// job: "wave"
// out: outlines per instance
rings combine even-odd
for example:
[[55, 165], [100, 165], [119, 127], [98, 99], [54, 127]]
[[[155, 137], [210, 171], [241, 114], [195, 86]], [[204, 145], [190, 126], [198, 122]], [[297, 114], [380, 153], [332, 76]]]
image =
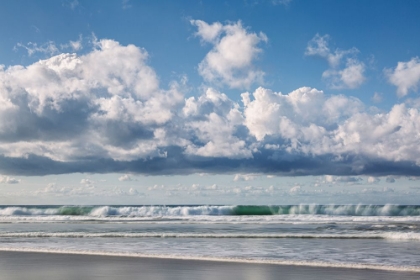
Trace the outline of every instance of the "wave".
[[369, 233], [347, 234], [338, 233], [336, 234], [319, 234], [279, 233], [256, 233], [252, 234], [228, 233], [184, 233], [162, 232], [138, 233], [116, 232], [86, 233], [88, 232], [5, 232], [0, 233], [0, 238], [212, 238], [216, 239], [233, 238], [244, 238], [251, 239], [255, 238], [266, 239], [282, 239], [286, 238], [305, 239], [378, 239], [401, 240], [401, 241], [410, 240], [420, 241], [420, 233], [416, 232], [379, 232]]
[[0, 216], [72, 216], [95, 217], [176, 217], [199, 216], [258, 216], [287, 215], [318, 215], [341, 216], [420, 216], [420, 206], [416, 205], [324, 205], [312, 204], [314, 205], [294, 205], [272, 206], [259, 206], [249, 205], [227, 206], [197, 205], [199, 206], [164, 206], [160, 205], [152, 206], [0, 206]]
[[331, 268], [365, 269], [391, 271], [420, 273], [420, 267], [416, 266], [406, 266], [373, 264], [353, 263], [343, 263], [320, 261], [285, 260], [267, 259], [262, 259], [219, 257], [197, 256], [182, 255], [160, 254], [123, 253], [117, 252], [78, 250], [70, 250], [31, 248], [18, 248], [0, 247], [0, 251], [11, 252], [21, 252], [44, 253], [62, 254], [83, 255], [109, 256], [118, 257], [150, 258], [159, 259], [194, 260], [220, 262], [240, 263], [261, 264], [283, 265]]

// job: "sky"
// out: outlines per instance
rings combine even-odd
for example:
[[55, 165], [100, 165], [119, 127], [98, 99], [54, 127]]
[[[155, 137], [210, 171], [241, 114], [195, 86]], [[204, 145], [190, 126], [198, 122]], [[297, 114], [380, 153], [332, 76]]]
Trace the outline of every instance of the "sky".
[[0, 3], [0, 158], [0, 204], [315, 204], [420, 204], [420, 38], [419, 1], [358, 0], [346, 1], [319, 0], [153, 1], [115, 0], [111, 1], [55, 0], [7, 0]]

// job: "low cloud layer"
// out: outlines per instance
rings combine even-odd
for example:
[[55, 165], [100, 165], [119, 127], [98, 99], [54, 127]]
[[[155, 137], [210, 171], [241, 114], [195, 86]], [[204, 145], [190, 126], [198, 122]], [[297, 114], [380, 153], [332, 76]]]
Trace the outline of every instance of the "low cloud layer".
[[[27, 66], [0, 66], [0, 174], [41, 175], [77, 172], [143, 174], [174, 174], [211, 173], [288, 175], [292, 176], [325, 174], [347, 176], [365, 175], [376, 176], [397, 175], [420, 176], [420, 114], [416, 102], [396, 104], [389, 112], [373, 113], [358, 99], [341, 95], [327, 95], [322, 91], [305, 86], [285, 94], [261, 87], [252, 92], [244, 92], [239, 103], [218, 90], [210, 86], [194, 97], [186, 98], [181, 85], [174, 81], [167, 88], [160, 86], [158, 75], [148, 64], [148, 52], [134, 45], [124, 46], [113, 40], [99, 40], [94, 43], [94, 49], [83, 55], [63, 53]], [[214, 79], [231, 87], [245, 88], [263, 76], [254, 69], [251, 62], [259, 52], [257, 44], [267, 40], [265, 35], [250, 33], [238, 23], [224, 25], [216, 23], [212, 25], [199, 21], [192, 21], [198, 28], [197, 34], [203, 41], [215, 45], [198, 68], [204, 78], [210, 81]], [[331, 67], [335, 68], [342, 55], [318, 44], [309, 54], [313, 55], [317, 52], [328, 60]], [[236, 39], [245, 44], [231, 57], [225, 51], [224, 44], [235, 45]], [[131, 177], [124, 175], [119, 179], [126, 182]], [[353, 85], [340, 78], [349, 88]]]

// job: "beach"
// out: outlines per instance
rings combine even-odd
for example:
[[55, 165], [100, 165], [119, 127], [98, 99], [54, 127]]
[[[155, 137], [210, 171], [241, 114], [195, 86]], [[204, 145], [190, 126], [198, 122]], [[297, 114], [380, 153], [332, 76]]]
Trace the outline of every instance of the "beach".
[[237, 263], [217, 261], [183, 260], [159, 258], [118, 257], [76, 254], [59, 254], [24, 252], [4, 252], [0, 253], [0, 263], [1, 279], [5, 280], [28, 279], [59, 280], [102, 279], [100, 280], [157, 279], [185, 280], [190, 279], [282, 279], [286, 280], [299, 279], [305, 280], [338, 279], [344, 280], [377, 279], [388, 280], [420, 279], [420, 273], [387, 271], [382, 270], [364, 269], [330, 268], [299, 266], [290, 266], [267, 264]]
[[134, 206], [39, 206], [0, 206], [0, 263], [1, 279], [155, 279], [420, 279], [420, 206], [376, 205], [355, 205], [239, 206], [230, 205], [214, 206], [203, 205], [187, 206], [142, 205]]

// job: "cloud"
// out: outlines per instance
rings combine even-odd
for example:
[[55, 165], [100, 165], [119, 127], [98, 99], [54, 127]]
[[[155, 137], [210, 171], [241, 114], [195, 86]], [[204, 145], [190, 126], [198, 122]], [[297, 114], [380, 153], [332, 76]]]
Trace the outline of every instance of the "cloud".
[[282, 5], [287, 6], [293, 1], [291, 0], [272, 0], [272, 4], [275, 5]]
[[14, 49], [17, 50], [17, 48], [22, 48], [26, 50], [29, 56], [31, 56], [36, 53], [41, 53], [47, 55], [54, 55], [59, 53], [59, 49], [58, 48], [53, 41], [47, 41], [49, 42], [39, 45], [36, 43], [30, 42], [26, 44], [27, 45], [21, 43], [17, 43]]
[[237, 174], [234, 176], [234, 180], [235, 182], [240, 181], [251, 181], [255, 179], [257, 175], [253, 174]]
[[397, 87], [397, 93], [400, 98], [407, 95], [409, 91], [417, 92], [420, 81], [420, 59], [417, 57], [413, 57], [410, 61], [406, 62], [398, 62], [397, 66], [394, 70], [390, 69], [385, 69], [385, 73], [388, 78], [389, 82]]
[[239, 105], [230, 100], [226, 95], [210, 88], [203, 95], [198, 98], [192, 97], [187, 99], [182, 111], [185, 118], [185, 127], [190, 135], [193, 135], [195, 141], [187, 143], [186, 153], [191, 155], [209, 157], [252, 158], [252, 152], [246, 147], [246, 143], [238, 134], [243, 121], [243, 117], [239, 109]]
[[70, 40], [69, 43], [60, 45], [60, 47], [62, 50], [66, 49], [70, 49], [75, 52], [79, 51], [84, 48], [82, 43], [83, 39], [81, 35], [80, 35], [78, 40], [74, 41]]
[[201, 76], [207, 81], [211, 83], [228, 85], [231, 88], [249, 88], [252, 84], [257, 83], [261, 84], [263, 81], [264, 72], [255, 68], [253, 63], [258, 56], [262, 51], [258, 46], [261, 42], [267, 42], [267, 36], [263, 33], [250, 33], [247, 29], [243, 27], [241, 22], [231, 23], [224, 25], [218, 22], [210, 24], [200, 20], [191, 20], [192, 25], [197, 26], [198, 30], [195, 35], [201, 38], [202, 42], [212, 44], [213, 48], [199, 65], [198, 69]]
[[[76, 186], [78, 187], [70, 186], [60, 186], [54, 183], [50, 183], [44, 188], [42, 188], [37, 190], [32, 193], [27, 193], [30, 195], [32, 194], [36, 196], [47, 195], [51, 195], [59, 197], [64, 196], [89, 196], [98, 195], [99, 193], [97, 189], [91, 184], [85, 184], [82, 186]], [[85, 178], [81, 181], [86, 180]]]
[[386, 178], [386, 182], [389, 183], [395, 183], [396, 181], [396, 179], [395, 178], [391, 176], [387, 176]]
[[128, 174], [124, 174], [124, 175], [118, 178], [118, 180], [122, 182], [127, 181], [135, 181], [135, 179], [134, 179]]
[[74, 10], [79, 4], [78, 0], [73, 0], [72, 2], [71, 0], [69, 4], [71, 9]]
[[289, 190], [289, 193], [294, 194], [299, 194], [303, 192], [304, 192], [301, 187], [302, 186], [297, 185], [293, 187]]
[[380, 189], [370, 188], [366, 188], [362, 190], [362, 193], [365, 194], [369, 194], [386, 193], [394, 193], [394, 189], [386, 187], [384, 187]]
[[20, 179], [12, 178], [14, 177], [4, 176], [0, 176], [0, 183], [7, 184], [19, 184], [21, 180]]
[[380, 179], [376, 177], [369, 176], [367, 180], [368, 183], [371, 184], [375, 184], [380, 182]]
[[330, 184], [338, 184], [342, 183], [349, 184], [356, 184], [364, 180], [360, 177], [350, 176], [336, 176], [326, 175], [323, 183]]
[[[201, 173], [261, 174], [280, 176], [323, 175], [356, 177], [360, 175], [375, 176], [399, 175], [420, 177], [420, 109], [412, 102], [396, 104], [388, 111], [372, 113], [359, 99], [342, 95], [328, 95], [314, 88], [302, 87], [285, 94], [261, 87], [252, 92], [243, 92], [241, 101], [235, 101], [219, 90], [209, 87], [186, 99], [182, 82], [173, 81], [166, 86], [159, 85], [159, 76], [149, 64], [147, 51], [134, 45], [124, 46], [110, 39], [94, 41], [94, 48], [84, 54], [62, 53], [26, 66], [0, 66], [0, 173], [11, 175], [39, 175], [81, 172], [161, 175]], [[218, 42], [224, 33], [216, 26], [214, 31], [202, 31], [204, 38]]]
[[129, 5], [130, 1], [131, 0], [122, 0], [122, 9], [129, 9], [133, 6], [130, 4]]
[[80, 184], [88, 186], [93, 186], [94, 184], [94, 182], [92, 180], [88, 179], [82, 179], [80, 182]]
[[79, 1], [77, 0], [64, 0], [66, 1], [62, 2], [62, 6], [67, 8], [71, 8], [69, 9], [73, 10], [80, 5]]
[[[364, 76], [365, 68], [366, 68], [364, 64], [354, 57], [359, 51], [355, 48], [344, 50], [337, 49], [332, 52], [328, 46], [329, 35], [321, 36], [317, 33], [314, 38], [309, 41], [305, 53], [308, 56], [317, 56], [326, 59], [330, 67], [331, 68], [323, 72], [322, 76], [325, 80], [330, 88], [335, 89], [345, 89], [343, 88], [354, 89], [360, 87], [366, 79]], [[343, 69], [342, 65], [345, 59], [345, 65]]]
[[381, 93], [375, 92], [372, 98], [372, 101], [376, 103], [378, 103], [382, 102], [383, 98], [383, 94]]
[[70, 40], [67, 44], [60, 44], [59, 47], [53, 41], [49, 41], [45, 43], [41, 44], [30, 42], [26, 43], [28, 44], [17, 43], [13, 50], [17, 51], [19, 47], [26, 50], [29, 57], [37, 53], [40, 53], [46, 56], [51, 56], [59, 54], [60, 50], [64, 50], [69, 49], [74, 52], [79, 51], [83, 49], [83, 42], [82, 44], [83, 39], [81, 34], [78, 39], [74, 41]]

